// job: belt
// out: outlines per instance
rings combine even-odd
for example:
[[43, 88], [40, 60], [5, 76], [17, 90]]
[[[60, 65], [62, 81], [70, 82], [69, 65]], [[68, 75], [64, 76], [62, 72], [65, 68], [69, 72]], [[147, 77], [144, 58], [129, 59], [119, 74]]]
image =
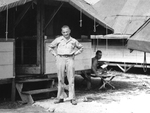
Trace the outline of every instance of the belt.
[[61, 57], [72, 57], [74, 55], [58, 55]]

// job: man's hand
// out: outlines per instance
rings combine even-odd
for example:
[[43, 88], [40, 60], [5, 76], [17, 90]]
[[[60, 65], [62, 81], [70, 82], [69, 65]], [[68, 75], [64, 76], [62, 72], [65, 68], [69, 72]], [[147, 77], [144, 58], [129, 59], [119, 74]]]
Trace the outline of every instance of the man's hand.
[[54, 55], [55, 57], [59, 55], [55, 53]]

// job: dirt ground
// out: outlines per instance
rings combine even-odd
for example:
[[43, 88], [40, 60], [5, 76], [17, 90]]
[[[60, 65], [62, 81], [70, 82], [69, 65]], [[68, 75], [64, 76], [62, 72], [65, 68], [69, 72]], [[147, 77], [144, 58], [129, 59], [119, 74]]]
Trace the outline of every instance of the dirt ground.
[[[150, 76], [145, 74], [135, 74], [116, 72], [111, 72], [116, 75], [116, 76], [111, 83], [115, 86], [115, 89], [111, 89], [108, 85], [106, 89], [100, 90], [98, 89], [100, 84], [100, 79], [96, 78], [92, 78], [92, 90], [88, 91], [85, 91], [85, 83], [82, 78], [83, 77], [77, 76], [76, 77], [76, 82], [75, 80], [76, 86], [76, 95], [78, 103], [76, 106], [70, 105], [72, 104], [68, 101], [58, 104], [53, 104], [54, 100], [54, 98], [53, 98], [38, 100], [32, 105], [23, 105], [22, 106], [20, 102], [10, 103], [12, 102], [1, 103], [0, 106], [0, 113], [147, 113], [149, 112], [150, 92]], [[91, 100], [91, 102], [84, 102], [85, 98]]]

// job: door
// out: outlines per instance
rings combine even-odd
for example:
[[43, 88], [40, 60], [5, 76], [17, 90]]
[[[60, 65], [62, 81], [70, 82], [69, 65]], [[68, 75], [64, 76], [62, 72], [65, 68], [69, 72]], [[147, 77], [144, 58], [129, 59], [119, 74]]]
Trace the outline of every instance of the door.
[[29, 7], [28, 8], [28, 4], [21, 6], [20, 5], [20, 9], [18, 12], [14, 12], [16, 13], [16, 18], [18, 18], [16, 22], [17, 23], [18, 23], [15, 29], [15, 50], [16, 50], [15, 54], [16, 74], [18, 75], [35, 74], [39, 74], [43, 73], [43, 33], [43, 29], [42, 31], [43, 25], [43, 18], [44, 14], [41, 10], [41, 4], [44, 2], [40, 3], [42, 1], [38, 0], [38, 2], [39, 3], [35, 4], [29, 3]]
[[37, 41], [36, 37], [20, 37], [16, 39], [15, 48], [16, 58], [15, 62], [16, 60], [16, 74], [40, 74], [40, 65], [38, 61], [39, 57], [38, 59], [38, 54]]

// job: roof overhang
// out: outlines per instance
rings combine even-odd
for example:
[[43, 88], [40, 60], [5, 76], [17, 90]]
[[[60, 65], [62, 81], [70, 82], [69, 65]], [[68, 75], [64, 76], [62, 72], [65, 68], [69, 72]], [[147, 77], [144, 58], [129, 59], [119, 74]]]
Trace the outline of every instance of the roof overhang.
[[110, 31], [114, 31], [115, 30], [99, 18], [98, 14], [99, 16], [99, 14], [93, 7], [92, 5], [88, 3], [83, 0], [66, 0], [64, 1], [69, 1], [70, 4], [78, 10], [81, 11], [87, 16], [92, 19], [99, 24], [107, 29], [112, 30]]
[[150, 53], [150, 31], [149, 33], [150, 27], [150, 19], [148, 19], [134, 34], [130, 37], [127, 44], [127, 48], [131, 50], [136, 50]]
[[106, 35], [91, 35], [91, 39], [127, 39], [131, 36], [129, 35], [127, 35], [115, 34], [110, 34]]
[[17, 6], [22, 5], [28, 2], [33, 1], [31, 0], [0, 0], [0, 12], [1, 12], [7, 9], [12, 8]]
[[[89, 4], [83, 0], [52, 0], [52, 2], [54, 1], [67, 2], [78, 10], [81, 11], [87, 16], [92, 19], [99, 24], [108, 29], [112, 31], [114, 31], [111, 27], [102, 21], [100, 19], [98, 15], [98, 12], [92, 7], [93, 6]], [[0, 12], [5, 10], [11, 8], [21, 5], [22, 5], [28, 2], [33, 1], [35, 0], [1, 0], [0, 3]]]

